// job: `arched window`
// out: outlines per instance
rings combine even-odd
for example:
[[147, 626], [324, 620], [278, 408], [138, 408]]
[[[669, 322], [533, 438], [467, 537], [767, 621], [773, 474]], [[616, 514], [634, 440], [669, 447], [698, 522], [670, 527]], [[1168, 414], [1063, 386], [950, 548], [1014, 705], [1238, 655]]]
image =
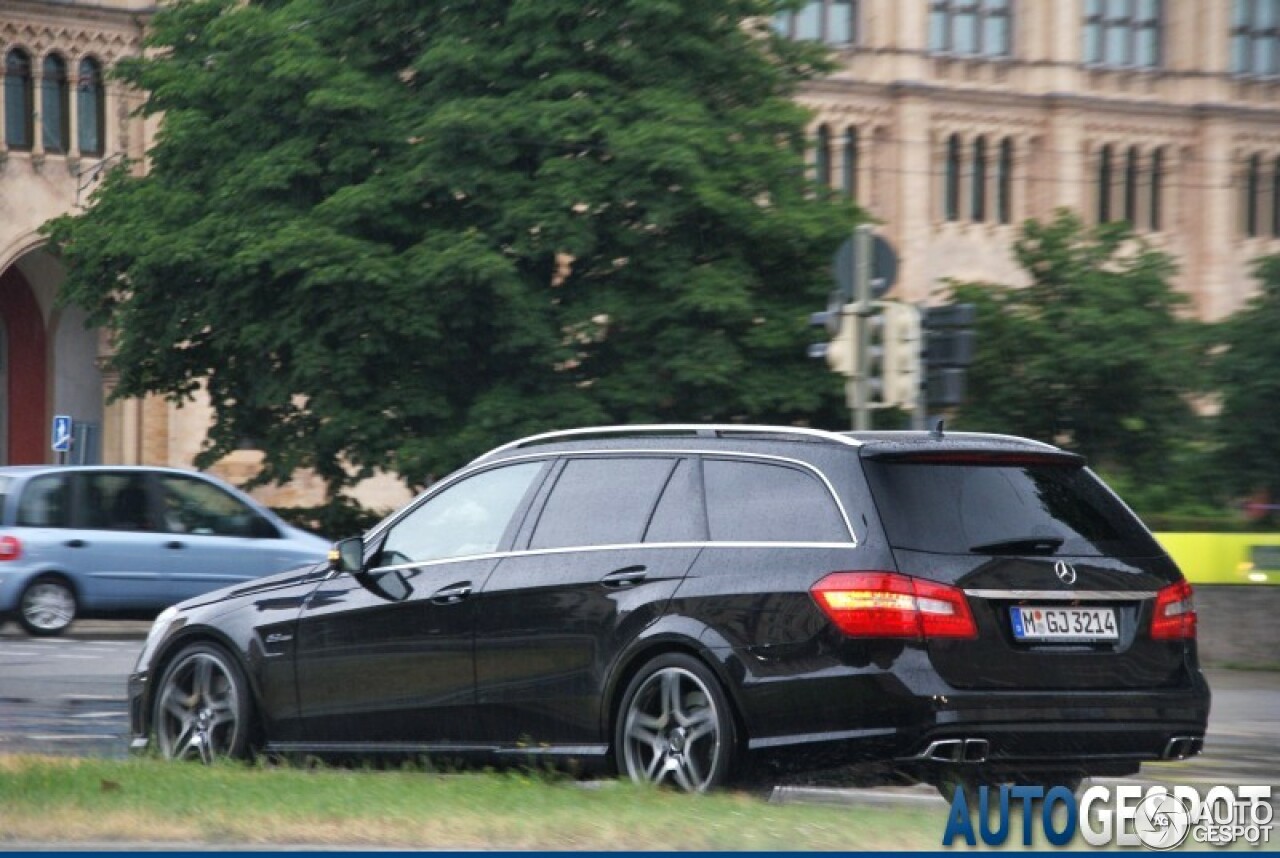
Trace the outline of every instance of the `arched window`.
[[1246, 235], [1252, 237], [1257, 236], [1259, 232], [1259, 199], [1261, 187], [1261, 170], [1260, 157], [1255, 154], [1249, 159], [1246, 180], [1244, 207], [1244, 225]]
[[15, 47], [5, 57], [5, 107], [4, 111], [5, 139], [8, 148], [26, 150], [33, 146], [33, 87], [31, 62], [27, 52]]
[[1150, 230], [1159, 231], [1162, 227], [1162, 188], [1164, 169], [1163, 161], [1164, 157], [1163, 149], [1157, 149], [1152, 153], [1151, 168], [1150, 207]]
[[1005, 137], [1001, 142], [999, 154], [997, 186], [997, 219], [1002, 224], [1009, 224], [1012, 219], [1013, 144], [1012, 138]]
[[831, 164], [831, 135], [828, 127], [824, 125], [819, 127], [817, 134], [815, 162], [815, 180], [821, 187], [828, 188], [832, 187]]
[[1110, 144], [1101, 148], [1098, 170], [1097, 190], [1098, 194], [1098, 223], [1110, 222], [1112, 214], [1111, 206], [1112, 184], [1112, 150]]
[[1131, 226], [1138, 227], [1138, 194], [1139, 172], [1139, 155], [1137, 147], [1130, 147], [1127, 154], [1124, 181], [1124, 218]]
[[95, 59], [86, 56], [79, 64], [79, 77], [77, 92], [78, 143], [81, 154], [89, 156], [101, 156], [105, 149], [105, 112], [104, 91], [101, 66]]
[[851, 199], [857, 199], [858, 145], [858, 129], [851, 126], [846, 130], [843, 151], [843, 187], [845, 195]]
[[66, 62], [57, 54], [51, 54], [44, 59], [42, 70], [42, 93], [41, 100], [42, 142], [46, 151], [65, 154], [70, 147], [69, 93]]
[[960, 182], [961, 156], [960, 140], [958, 134], [954, 134], [948, 139], [945, 172], [944, 202], [945, 218], [950, 221], [959, 220], [960, 192], [961, 186]]
[[987, 150], [985, 137], [978, 137], [974, 143], [974, 155], [971, 181], [971, 217], [973, 221], [980, 222], [985, 219], [986, 209]]
[[1280, 238], [1280, 156], [1278, 156], [1273, 163], [1272, 186], [1271, 205], [1272, 203], [1271, 231], [1272, 237]]

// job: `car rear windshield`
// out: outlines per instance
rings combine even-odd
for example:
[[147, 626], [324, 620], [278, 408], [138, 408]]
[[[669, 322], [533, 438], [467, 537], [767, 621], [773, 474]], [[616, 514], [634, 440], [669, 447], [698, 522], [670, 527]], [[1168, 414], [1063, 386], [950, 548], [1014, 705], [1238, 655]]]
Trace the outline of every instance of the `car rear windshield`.
[[889, 459], [867, 459], [864, 466], [892, 547], [945, 554], [1020, 554], [1141, 557], [1159, 555], [1160, 549], [1144, 525], [1086, 468], [1077, 462], [1003, 462], [998, 459], [961, 464]]
[[5, 475], [0, 475], [0, 523], [2, 523], [2, 517], [7, 504], [7, 496], [10, 484], [12, 483], [13, 478]]

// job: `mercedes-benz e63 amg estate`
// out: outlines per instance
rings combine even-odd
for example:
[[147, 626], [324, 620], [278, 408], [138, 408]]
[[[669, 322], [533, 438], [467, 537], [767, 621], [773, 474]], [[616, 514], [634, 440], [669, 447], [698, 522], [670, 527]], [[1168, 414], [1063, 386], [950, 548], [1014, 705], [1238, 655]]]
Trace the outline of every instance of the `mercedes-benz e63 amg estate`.
[[394, 755], [570, 763], [693, 791], [785, 771], [835, 770], [853, 778], [908, 778], [945, 785], [1017, 781], [1071, 783], [1090, 775], [1130, 775], [1146, 761], [1196, 754], [1203, 740], [1211, 698], [1197, 661], [1191, 586], [1145, 527], [1076, 455], [1027, 439], [964, 433], [835, 433], [786, 427], [651, 426], [583, 429], [532, 437], [495, 449], [440, 482], [366, 534], [337, 544], [329, 562], [190, 599], [158, 617], [129, 684], [133, 744], [173, 758], [270, 753]]

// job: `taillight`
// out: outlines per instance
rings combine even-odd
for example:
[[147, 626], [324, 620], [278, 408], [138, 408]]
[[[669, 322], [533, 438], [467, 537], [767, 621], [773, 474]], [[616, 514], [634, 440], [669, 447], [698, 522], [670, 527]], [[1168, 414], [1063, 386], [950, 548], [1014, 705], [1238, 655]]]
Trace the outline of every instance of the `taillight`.
[[0, 561], [10, 561], [19, 559], [21, 556], [21, 543], [17, 537], [7, 535], [0, 538]]
[[1196, 635], [1197, 618], [1193, 602], [1193, 591], [1191, 585], [1184, 580], [1161, 589], [1156, 593], [1155, 607], [1150, 632], [1150, 638], [1160, 640], [1173, 640], [1194, 639]]
[[850, 636], [924, 639], [935, 638], [976, 638], [978, 633], [964, 593], [957, 588], [890, 572], [836, 572], [825, 577], [811, 588], [815, 600], [831, 620], [843, 633]]

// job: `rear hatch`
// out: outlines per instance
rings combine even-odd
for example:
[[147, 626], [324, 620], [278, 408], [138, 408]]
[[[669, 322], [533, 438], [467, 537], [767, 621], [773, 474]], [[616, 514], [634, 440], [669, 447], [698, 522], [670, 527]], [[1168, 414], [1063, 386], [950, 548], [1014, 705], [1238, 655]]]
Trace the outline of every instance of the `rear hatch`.
[[1159, 592], [1162, 614], [1183, 608], [1164, 605], [1183, 582], [1179, 570], [1136, 516], [1074, 455], [1053, 451], [876, 448], [873, 444], [863, 450], [865, 471], [900, 573], [962, 588], [977, 626], [977, 638], [929, 640], [930, 659], [943, 679], [959, 689], [1122, 689], [1174, 687], [1188, 682], [1188, 639], [1175, 633], [1174, 639], [1153, 639], [1151, 627]]

